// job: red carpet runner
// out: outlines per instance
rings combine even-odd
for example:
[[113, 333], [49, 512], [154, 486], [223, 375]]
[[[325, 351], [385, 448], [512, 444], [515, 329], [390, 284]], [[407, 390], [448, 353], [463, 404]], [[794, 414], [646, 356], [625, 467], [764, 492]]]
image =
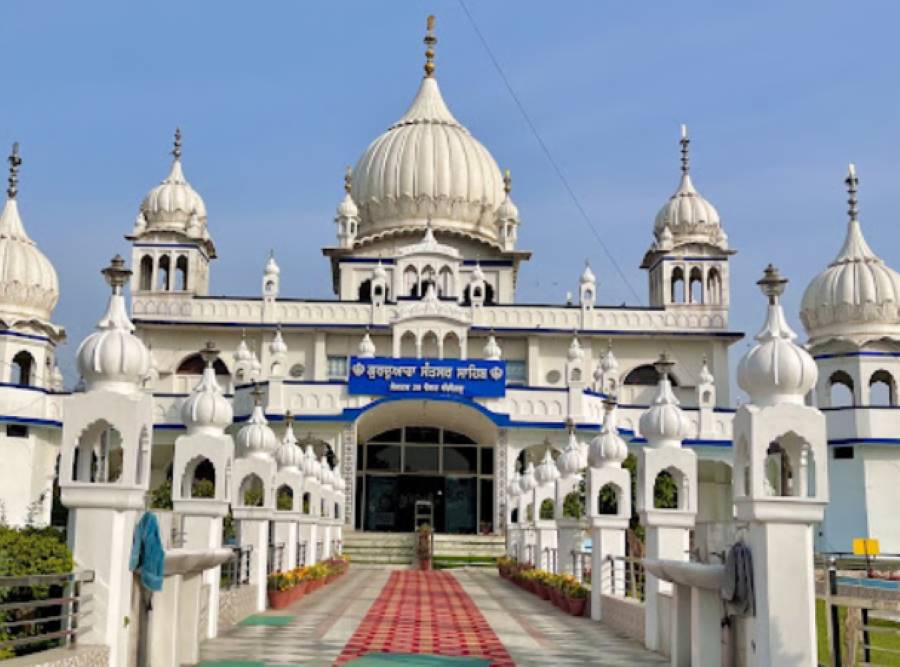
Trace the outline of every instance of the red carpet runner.
[[492, 660], [491, 667], [515, 667], [508, 653], [470, 597], [451, 574], [444, 572], [397, 571], [392, 573], [388, 582], [335, 663], [339, 665], [368, 653], [415, 653], [451, 656], [479, 656]]

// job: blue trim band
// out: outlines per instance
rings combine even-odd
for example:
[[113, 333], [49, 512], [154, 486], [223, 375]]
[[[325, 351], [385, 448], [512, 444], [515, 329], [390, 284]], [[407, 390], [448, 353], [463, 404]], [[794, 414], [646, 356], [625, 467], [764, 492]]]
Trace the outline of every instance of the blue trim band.
[[9, 423], [25, 425], [42, 426], [54, 428], [62, 428], [62, 422], [55, 420], [51, 420], [39, 418], [31, 418], [12, 415], [0, 415], [0, 423]]
[[43, 342], [50, 342], [49, 337], [32, 334], [27, 334], [10, 330], [0, 330], [0, 335], [6, 336], [15, 337]]
[[139, 248], [172, 248], [195, 249], [209, 262], [210, 258], [199, 244], [183, 243], [174, 243], [170, 244], [162, 243], [134, 243], [132, 247]]
[[830, 446], [860, 445], [900, 445], [900, 438], [844, 438], [840, 439], [827, 440], [827, 444]]
[[859, 351], [855, 352], [837, 353], [814, 355], [814, 360], [821, 360], [842, 358], [865, 357], [877, 357], [900, 358], [900, 352]]

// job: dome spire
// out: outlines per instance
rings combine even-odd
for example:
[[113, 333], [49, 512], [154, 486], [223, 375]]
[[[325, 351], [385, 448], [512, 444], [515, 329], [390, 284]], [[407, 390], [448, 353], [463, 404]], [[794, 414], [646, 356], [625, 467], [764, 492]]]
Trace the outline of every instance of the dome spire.
[[848, 214], [851, 222], [858, 220], [857, 197], [858, 179], [854, 162], [848, 165], [848, 175], [845, 181], [848, 192]]
[[511, 173], [509, 169], [505, 169], [503, 179], [504, 187], [504, 191], [507, 196], [510, 194], [512, 185]]
[[435, 69], [434, 60], [434, 47], [438, 40], [434, 34], [435, 15], [429, 15], [427, 19], [427, 31], [423, 41], [426, 46], [425, 54], [426, 58], [424, 69], [426, 78], [432, 77]]
[[15, 199], [18, 191], [18, 171], [21, 164], [22, 160], [19, 154], [19, 142], [14, 142], [12, 146], [11, 152], [8, 158], [9, 168], [9, 172], [7, 194], [9, 199]]
[[172, 154], [175, 161], [180, 161], [182, 154], [182, 136], [180, 128], [177, 127], [175, 131]]
[[681, 146], [681, 169], [682, 173], [687, 174], [689, 171], [689, 148], [690, 140], [688, 134], [688, 129], [686, 124], [681, 124], [681, 137], [679, 142]]
[[352, 172], [353, 174], [352, 166], [347, 166], [346, 169], [344, 179], [344, 189], [347, 195], [351, 195], [352, 191]]

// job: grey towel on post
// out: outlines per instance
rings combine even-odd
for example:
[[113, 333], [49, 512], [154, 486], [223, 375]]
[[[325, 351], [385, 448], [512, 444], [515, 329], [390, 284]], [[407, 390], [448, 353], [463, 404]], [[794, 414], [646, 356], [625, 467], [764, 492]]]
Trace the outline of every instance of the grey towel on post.
[[733, 616], [755, 615], [755, 602], [753, 576], [752, 554], [750, 549], [742, 540], [732, 545], [728, 552], [725, 561], [725, 575], [721, 595], [726, 604], [728, 615]]

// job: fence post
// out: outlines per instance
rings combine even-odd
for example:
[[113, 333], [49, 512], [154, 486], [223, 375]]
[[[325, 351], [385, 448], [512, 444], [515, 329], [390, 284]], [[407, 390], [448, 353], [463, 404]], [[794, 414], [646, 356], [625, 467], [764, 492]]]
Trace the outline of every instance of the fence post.
[[837, 577], [836, 558], [831, 555], [828, 560], [828, 578], [827, 587], [828, 595], [826, 599], [831, 638], [832, 663], [834, 667], [842, 667], [841, 648], [841, 635], [840, 628], [839, 609], [837, 605], [833, 604], [832, 597], [837, 595]]

